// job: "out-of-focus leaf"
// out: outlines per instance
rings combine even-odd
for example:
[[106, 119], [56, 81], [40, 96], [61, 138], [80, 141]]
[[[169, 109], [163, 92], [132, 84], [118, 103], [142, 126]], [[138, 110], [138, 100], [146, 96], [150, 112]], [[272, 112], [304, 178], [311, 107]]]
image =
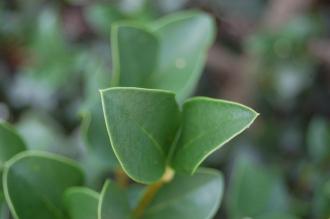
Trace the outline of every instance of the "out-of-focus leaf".
[[323, 184], [318, 186], [316, 190], [314, 195], [313, 210], [312, 210], [314, 219], [315, 218], [328, 218], [330, 214], [330, 179]]
[[187, 175], [177, 175], [172, 182], [165, 185], [157, 194], [155, 198], [146, 210], [142, 219], [167, 219], [171, 218], [190, 219], [209, 219], [213, 218], [220, 204], [222, 197], [224, 184], [222, 175], [218, 171], [210, 169], [199, 169], [193, 176]]
[[232, 102], [208, 98], [196, 97], [185, 102], [183, 106], [181, 133], [173, 156], [172, 163], [174, 169], [191, 173], [193, 173], [206, 157], [246, 129], [251, 125], [258, 115], [254, 110], [245, 106]]
[[255, 217], [255, 219], [296, 219], [298, 218], [294, 216], [289, 214], [283, 213], [272, 213], [268, 214], [265, 214], [261, 216]]
[[192, 11], [179, 13], [165, 17], [148, 25], [116, 24], [112, 30], [112, 40], [114, 72], [112, 80], [112, 85], [117, 86], [131, 86], [169, 90], [176, 93], [178, 100], [182, 101], [192, 93], [200, 77], [205, 60], [207, 50], [214, 38], [214, 26], [212, 18], [208, 15], [201, 12]]
[[229, 218], [234, 219], [240, 219], [245, 217], [249, 217], [253, 218], [258, 217], [262, 218], [263, 215], [268, 214], [283, 214], [289, 211], [289, 198], [285, 188], [281, 179], [278, 175], [264, 168], [253, 161], [245, 155], [242, 155], [237, 158], [230, 181], [230, 185], [228, 193], [228, 208]]
[[4, 218], [5, 212], [4, 196], [3, 192], [2, 179], [2, 174], [5, 163], [7, 161], [20, 152], [24, 151], [26, 148], [26, 146], [23, 140], [12, 126], [7, 123], [3, 121], [0, 121], [0, 180], [0, 219]]
[[12, 158], [5, 166], [3, 176], [3, 184], [6, 201], [9, 207], [11, 212], [15, 219], [46, 219], [53, 219], [66, 218], [62, 198], [65, 191], [69, 187], [82, 185], [83, 177], [81, 169], [75, 162], [64, 157], [44, 152], [28, 151], [19, 154]]
[[131, 209], [135, 209], [137, 206], [143, 195], [144, 189], [145, 191], [146, 186], [139, 184], [132, 184], [134, 185], [130, 185], [127, 191], [128, 198], [129, 204]]
[[121, 188], [115, 183], [109, 180], [107, 180], [104, 185], [101, 194], [98, 209], [98, 219], [107, 219], [111, 218], [122, 219], [130, 219], [131, 217], [131, 211], [129, 207], [129, 204], [127, 195], [125, 190]]
[[127, 24], [117, 24], [112, 27], [111, 35], [112, 43], [112, 57], [113, 61], [112, 84], [113, 86], [140, 87], [148, 87], [147, 84], [151, 74], [155, 73], [159, 51], [158, 41], [155, 35], [142, 26]]
[[326, 118], [322, 118], [318, 117], [313, 119], [310, 123], [309, 126], [307, 133], [307, 138], [308, 150], [310, 155], [314, 161], [321, 161], [330, 158], [330, 147], [329, 149], [330, 141], [330, 124], [327, 120]]
[[68, 212], [69, 212], [70, 219], [97, 219], [97, 213], [99, 198], [99, 194], [96, 192], [90, 189], [83, 187], [72, 187], [74, 188], [70, 188], [65, 192], [64, 196], [64, 200], [66, 204]]
[[23, 140], [12, 126], [7, 123], [3, 121], [0, 121], [0, 173], [2, 169], [5, 162], [18, 153], [23, 151], [27, 148]]
[[84, 100], [80, 112], [82, 118], [81, 133], [84, 142], [87, 147], [83, 156], [82, 163], [86, 173], [87, 183], [90, 186], [94, 188], [99, 188], [102, 184], [104, 175], [118, 166], [118, 162], [113, 152], [107, 132], [103, 114], [101, 100], [99, 96], [99, 90], [108, 87], [110, 83], [110, 74], [105, 65], [101, 60], [98, 54], [91, 53], [94, 55], [86, 54], [81, 57], [81, 61], [82, 71], [85, 71], [84, 75], [85, 87]]
[[24, 114], [21, 118], [16, 125], [18, 132], [23, 136], [26, 141], [28, 148], [34, 150], [39, 150], [52, 152], [61, 154], [69, 156], [73, 156], [78, 151], [74, 144], [66, 137], [62, 131], [62, 127], [54, 120], [46, 114], [44, 114], [41, 112], [35, 112], [31, 111]]
[[68, 81], [69, 78], [73, 76], [75, 64], [75, 56], [73, 50], [66, 42], [63, 36], [59, 21], [59, 16], [58, 12], [52, 9], [44, 9], [39, 17], [37, 30], [30, 47], [33, 55], [31, 60], [32, 64], [25, 69], [27, 76], [32, 78], [51, 87], [57, 88]]
[[177, 98], [181, 103], [187, 96], [191, 95], [201, 75], [205, 62], [207, 49], [210, 47], [214, 39], [214, 20], [207, 14], [196, 11], [188, 11], [167, 16], [151, 24], [152, 30], [159, 40], [160, 45], [158, 62], [156, 71], [151, 76], [146, 87], [169, 90], [173, 91], [177, 94]]
[[159, 0], [155, 0], [150, 2], [150, 5], [151, 3], [153, 7], [155, 7], [164, 14], [166, 14], [177, 11], [185, 5], [188, 1], [189, 0], [169, 0], [165, 1]]
[[111, 88], [102, 91], [101, 94], [105, 118], [112, 146], [118, 159], [126, 173], [133, 179], [139, 182], [146, 183], [151, 183], [160, 179], [165, 170], [167, 159], [167, 155], [178, 128], [180, 115], [179, 109], [175, 99], [174, 93], [166, 91], [137, 88]]
[[104, 4], [100, 3], [102, 4], [93, 4], [88, 7], [87, 8], [85, 12], [87, 20], [94, 30], [104, 35], [104, 36], [108, 36], [110, 32], [111, 24], [116, 21], [125, 19], [126, 17], [123, 13], [118, 10], [113, 4]]

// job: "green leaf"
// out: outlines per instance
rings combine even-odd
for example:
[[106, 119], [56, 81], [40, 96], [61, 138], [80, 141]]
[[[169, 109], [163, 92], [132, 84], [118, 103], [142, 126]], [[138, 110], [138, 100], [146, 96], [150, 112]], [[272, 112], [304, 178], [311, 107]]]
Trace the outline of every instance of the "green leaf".
[[113, 26], [111, 34], [112, 52], [114, 66], [112, 82], [112, 86], [129, 86], [169, 90], [177, 93], [177, 98], [181, 101], [192, 93], [201, 75], [208, 49], [213, 41], [214, 37], [214, 23], [211, 17], [204, 13], [196, 11], [189, 11], [168, 16], [148, 25], [125, 23], [119, 23]]
[[82, 172], [75, 162], [61, 156], [56, 155], [44, 152], [29, 151], [18, 154], [5, 164], [3, 176], [3, 184], [6, 201], [15, 219], [66, 219], [62, 198], [64, 191], [69, 187], [81, 185], [83, 181], [83, 177]]
[[184, 103], [183, 110], [181, 132], [172, 161], [172, 165], [174, 169], [193, 173], [200, 164], [206, 157], [246, 129], [251, 125], [258, 115], [255, 111], [245, 106], [232, 102], [200, 97], [190, 99]]
[[81, 163], [85, 173], [87, 185], [93, 188], [99, 188], [102, 186], [104, 178], [108, 173], [117, 168], [119, 164], [111, 146], [106, 128], [102, 111], [102, 107], [100, 97], [94, 107], [81, 113], [82, 115], [82, 124], [81, 128], [82, 134], [83, 139], [86, 145], [86, 149], [81, 160]]
[[[12, 158], [13, 156], [26, 149], [26, 146], [23, 140], [12, 126], [7, 123], [3, 121], [0, 121], [0, 177], [2, 178], [3, 167], [4, 167], [5, 162]], [[5, 218], [3, 217], [5, 209], [4, 202], [4, 196], [3, 191], [2, 180], [0, 180], [0, 219]]]
[[101, 194], [98, 209], [98, 219], [108, 219], [112, 218], [117, 219], [129, 219], [131, 214], [129, 206], [128, 197], [125, 190], [121, 188], [115, 183], [109, 180], [107, 180], [104, 185]]
[[213, 218], [220, 204], [222, 197], [224, 184], [222, 175], [218, 171], [210, 169], [199, 169], [193, 176], [187, 175], [177, 175], [173, 181], [166, 185], [159, 191], [151, 204], [146, 210], [143, 219], [167, 219], [171, 218], [190, 219], [209, 219]]
[[261, 216], [256, 217], [256, 219], [296, 219], [298, 218], [294, 216], [287, 213], [268, 213], [270, 214], [265, 214]]
[[7, 123], [3, 121], [0, 121], [0, 173], [2, 169], [4, 164], [4, 163], [16, 154], [26, 149], [26, 146], [23, 140], [12, 126]]
[[157, 181], [164, 173], [167, 160], [167, 155], [178, 128], [180, 113], [173, 93], [165, 91], [137, 88], [112, 88], [101, 91], [104, 114], [112, 146], [118, 159], [126, 173], [135, 180], [142, 183], [151, 183]]
[[157, 38], [143, 26], [124, 24], [117, 24], [112, 27], [111, 35], [112, 43], [113, 72], [112, 85], [117, 86], [145, 87], [145, 83], [152, 73], [155, 71], [157, 62], [159, 48]]
[[103, 185], [104, 177], [107, 174], [112, 170], [118, 167], [119, 164], [110, 144], [102, 110], [101, 100], [99, 96], [99, 89], [106, 88], [110, 86], [110, 75], [102, 59], [102, 55], [93, 53], [91, 54], [83, 54], [81, 58], [81, 71], [84, 71], [85, 90], [84, 93], [84, 102], [80, 112], [82, 120], [80, 129], [84, 144], [86, 147], [81, 162], [85, 171], [87, 185], [93, 188], [99, 188]]
[[150, 78], [146, 87], [169, 90], [176, 92], [178, 100], [181, 102], [193, 92], [201, 75], [204, 65], [207, 53], [207, 50], [211, 45], [214, 39], [215, 31], [213, 19], [208, 14], [197, 11], [188, 11], [167, 16], [155, 22], [151, 26], [151, 28], [159, 40], [160, 46], [158, 63], [156, 71]]
[[325, 177], [329, 180], [326, 181], [321, 183], [318, 183], [315, 187], [315, 192], [312, 205], [312, 218], [328, 218], [330, 214], [330, 181], [329, 176]]
[[90, 189], [83, 187], [74, 187], [67, 189], [64, 195], [64, 199], [71, 219], [97, 219], [97, 213], [99, 198], [99, 194], [96, 192]]
[[87, 21], [94, 30], [99, 33], [103, 35], [108, 36], [108, 35], [110, 31], [111, 24], [116, 21], [121, 20], [126, 18], [125, 15], [120, 12], [113, 4], [101, 3], [94, 3], [96, 4], [92, 4], [86, 8], [85, 12]]
[[290, 206], [288, 194], [283, 182], [279, 175], [268, 169], [264, 168], [254, 161], [253, 159], [244, 154], [238, 157], [234, 165], [233, 172], [230, 181], [230, 185], [228, 193], [228, 213], [231, 219], [240, 219], [246, 217], [256, 218], [254, 217], [265, 218], [263, 215], [278, 214], [288, 212]]
[[329, 144], [330, 146], [330, 124], [325, 118], [321, 118], [317, 117], [313, 119], [312, 120], [308, 128], [307, 135], [308, 150], [310, 155], [314, 161], [321, 161], [325, 160], [329, 157], [330, 153]]

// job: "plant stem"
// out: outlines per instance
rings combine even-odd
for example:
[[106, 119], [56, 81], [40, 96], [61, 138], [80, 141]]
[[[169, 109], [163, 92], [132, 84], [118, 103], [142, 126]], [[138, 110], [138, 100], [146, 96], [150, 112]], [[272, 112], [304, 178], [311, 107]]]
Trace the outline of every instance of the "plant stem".
[[173, 179], [174, 175], [174, 171], [170, 168], [168, 166], [164, 174], [161, 179], [157, 182], [148, 186], [144, 194], [140, 200], [137, 206], [134, 210], [133, 213], [133, 217], [136, 219], [138, 219], [142, 217], [146, 208], [147, 208], [159, 190], [165, 184], [169, 182]]
[[120, 168], [117, 168], [115, 171], [115, 178], [118, 184], [123, 187], [127, 187], [129, 183], [129, 179], [125, 172]]

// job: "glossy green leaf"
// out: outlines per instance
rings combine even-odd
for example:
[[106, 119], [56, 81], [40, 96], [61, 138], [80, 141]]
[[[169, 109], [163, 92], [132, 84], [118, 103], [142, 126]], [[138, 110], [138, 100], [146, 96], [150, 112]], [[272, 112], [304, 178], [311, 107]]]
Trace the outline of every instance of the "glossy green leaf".
[[99, 194], [96, 192], [90, 189], [83, 187], [74, 187], [67, 189], [64, 195], [64, 200], [67, 207], [67, 210], [71, 219], [97, 219], [97, 212], [99, 200]]
[[233, 169], [233, 173], [231, 177], [229, 185], [230, 185], [228, 193], [228, 210], [229, 218], [234, 219], [240, 219], [246, 217], [256, 218], [255, 217], [263, 218], [263, 215], [280, 214], [288, 212], [290, 206], [288, 194], [280, 176], [272, 171], [264, 168], [252, 160], [253, 159], [245, 155], [242, 155], [238, 157]]
[[220, 204], [222, 197], [224, 184], [222, 175], [218, 171], [209, 169], [199, 169], [193, 176], [187, 175], [177, 175], [173, 181], [166, 185], [159, 191], [151, 204], [146, 210], [143, 219], [167, 219], [171, 218], [190, 219], [209, 219], [213, 218]]
[[5, 122], [4, 121], [0, 121], [0, 172], [5, 162], [18, 153], [25, 150], [26, 146], [23, 140], [16, 131], [15, 129]]
[[160, 47], [159, 52], [159, 57], [156, 71], [150, 78], [146, 87], [169, 90], [176, 92], [178, 100], [183, 101], [187, 96], [191, 95], [201, 75], [204, 65], [207, 53], [207, 50], [211, 45], [214, 39], [215, 32], [214, 29], [214, 21], [208, 14], [196, 11], [188, 11], [167, 16], [155, 22], [151, 26], [151, 28], [159, 40]]
[[169, 90], [177, 93], [177, 98], [181, 101], [192, 93], [200, 77], [205, 60], [208, 47], [211, 45], [214, 37], [214, 26], [212, 18], [208, 15], [204, 13], [195, 11], [190, 11], [170, 15], [148, 25], [136, 25], [125, 23], [120, 23], [113, 26], [111, 34], [112, 52], [114, 66], [113, 73], [112, 85], [117, 86], [129, 86]]
[[70, 187], [82, 185], [83, 177], [81, 169], [75, 162], [64, 157], [44, 152], [28, 151], [19, 154], [12, 158], [5, 166], [3, 176], [3, 184], [6, 201], [15, 219], [66, 219], [62, 198], [64, 191]]
[[98, 209], [98, 219], [108, 219], [112, 218], [119, 219], [129, 219], [131, 214], [131, 212], [129, 206], [128, 197], [125, 190], [117, 185], [117, 184], [109, 180], [107, 180], [104, 185], [101, 194]]
[[144, 183], [150, 183], [158, 180], [163, 174], [165, 170], [167, 155], [178, 128], [180, 115], [177, 103], [176, 104], [174, 93], [158, 90], [154, 90], [138, 88], [112, 88], [101, 91], [104, 114], [112, 146], [118, 159], [126, 173], [136, 181]]
[[172, 164], [175, 169], [188, 172], [193, 173], [203, 160], [214, 151], [248, 128], [256, 118], [258, 114], [253, 110], [245, 106], [235, 103], [227, 101], [201, 97], [197, 97], [189, 100], [184, 103], [183, 108], [181, 132], [172, 160]]

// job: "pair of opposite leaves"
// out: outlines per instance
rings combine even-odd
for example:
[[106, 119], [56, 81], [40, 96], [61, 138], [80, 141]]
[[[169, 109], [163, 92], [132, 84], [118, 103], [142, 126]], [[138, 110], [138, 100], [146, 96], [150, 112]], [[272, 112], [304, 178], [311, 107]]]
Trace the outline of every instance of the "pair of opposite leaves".
[[[99, 219], [116, 218], [131, 218], [131, 210], [136, 204], [129, 203], [128, 194], [114, 183], [110, 182], [106, 182], [100, 195], [92, 190], [84, 187], [75, 187], [83, 185], [83, 173], [80, 167], [73, 161], [61, 156], [39, 151], [25, 151], [27, 148], [23, 140], [9, 124], [0, 122], [0, 170], [4, 169], [3, 180], [4, 184], [3, 186], [7, 204], [14, 218], [43, 218], [67, 218], [65, 208], [68, 212], [71, 219], [87, 219], [96, 218], [97, 214]], [[215, 170], [199, 169], [197, 173], [192, 176], [178, 174], [172, 182], [166, 185], [160, 190], [152, 204], [147, 208], [143, 217], [144, 219], [177, 218], [193, 218], [200, 219], [211, 218], [215, 213], [220, 203], [222, 194], [223, 182], [221, 174]], [[204, 202], [195, 201], [202, 197]], [[132, 199], [132, 192], [129, 192], [130, 200]], [[181, 207], [178, 210], [177, 206], [179, 203]], [[0, 207], [2, 204], [2, 200], [0, 200]]]
[[255, 111], [245, 106], [232, 102], [202, 97], [194, 97], [184, 102], [181, 113], [175, 98], [175, 94], [169, 91], [150, 89], [121, 87], [105, 89], [101, 91], [102, 103], [108, 132], [113, 149], [122, 167], [129, 176], [136, 181], [148, 184], [159, 180], [162, 176], [167, 166], [170, 166], [177, 171], [187, 172], [191, 174], [195, 172], [197, 168], [204, 159], [215, 150], [249, 127], [258, 115]]
[[[132, 22], [121, 22], [112, 25], [111, 32], [111, 37], [112, 61], [113, 65], [111, 86], [138, 87], [168, 90], [175, 92], [178, 100], [181, 102], [191, 94], [195, 87], [200, 77], [205, 61], [207, 50], [210, 46], [214, 38], [215, 26], [212, 17], [205, 13], [198, 11], [185, 11], [168, 15], [155, 21], [139, 24]], [[92, 68], [93, 74], [89, 74], [87, 84], [92, 86], [90, 98], [87, 105], [89, 106], [84, 114], [84, 125], [86, 133], [87, 141], [91, 148], [100, 151], [101, 159], [108, 163], [113, 163], [112, 167], [117, 165], [116, 159], [108, 147], [108, 136], [105, 128], [100, 99], [95, 95], [99, 88], [109, 88], [110, 80], [107, 71], [99, 72]]]
[[112, 86], [138, 87], [167, 90], [172, 92], [167, 91], [127, 88], [114, 88], [102, 91], [104, 113], [111, 142], [116, 155], [123, 168], [130, 177], [139, 182], [150, 183], [157, 181], [162, 175], [168, 163], [177, 170], [183, 170], [192, 174], [206, 156], [248, 127], [258, 115], [252, 110], [239, 104], [206, 98], [195, 98], [187, 101], [183, 106], [183, 110], [181, 114], [175, 98], [181, 103], [184, 99], [192, 93], [200, 76], [205, 59], [207, 50], [214, 38], [214, 23], [211, 17], [201, 12], [191, 11], [169, 16], [145, 26], [122, 23], [113, 26], [111, 34], [112, 41], [113, 71]]

